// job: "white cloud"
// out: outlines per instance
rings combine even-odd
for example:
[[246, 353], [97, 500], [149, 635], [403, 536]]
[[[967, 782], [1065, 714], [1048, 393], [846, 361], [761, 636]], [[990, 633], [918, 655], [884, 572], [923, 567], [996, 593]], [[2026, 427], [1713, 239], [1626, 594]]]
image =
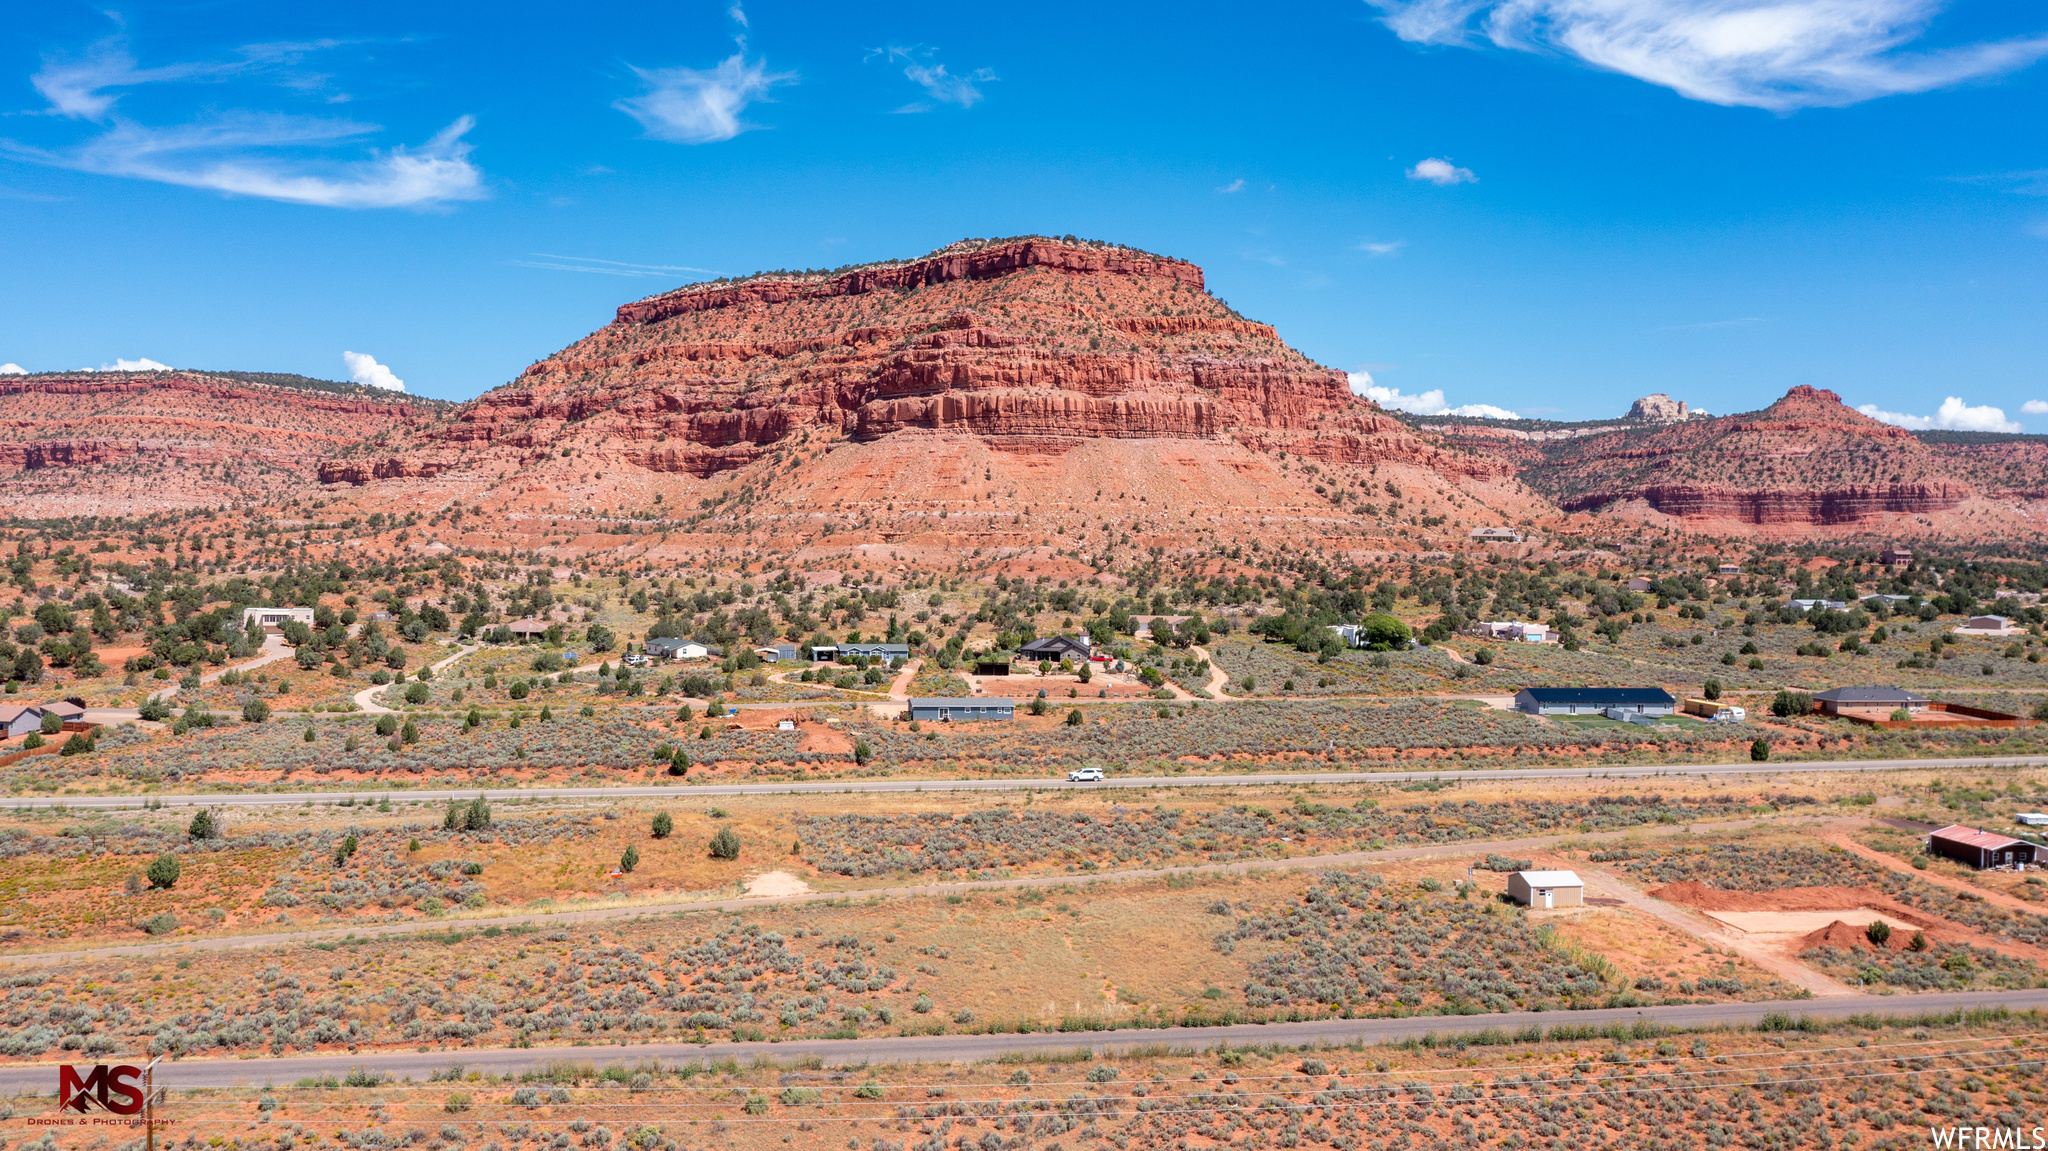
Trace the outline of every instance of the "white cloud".
[[633, 70], [649, 88], [642, 96], [616, 101], [613, 106], [635, 118], [651, 138], [677, 143], [700, 144], [726, 141], [754, 127], [739, 118], [750, 103], [764, 98], [777, 85], [796, 82], [794, 73], [770, 73], [764, 61], [749, 61], [741, 51], [709, 70], [682, 68]]
[[2021, 410], [2024, 414], [2037, 415], [2048, 415], [2048, 403], [2041, 400], [2031, 400], [2023, 402]]
[[1441, 186], [1449, 186], [1465, 183], [1475, 183], [1479, 180], [1472, 170], [1456, 166], [1447, 160], [1439, 158], [1426, 158], [1407, 170], [1409, 179], [1425, 181]]
[[1407, 241], [1397, 241], [1388, 242], [1362, 241], [1355, 246], [1356, 250], [1362, 251], [1374, 256], [1388, 256], [1406, 246]]
[[1385, 24], [1405, 41], [1432, 44], [1468, 44], [1476, 31], [1502, 48], [1570, 54], [1594, 66], [1663, 86], [1695, 100], [1784, 111], [1807, 106], [1840, 106], [1888, 95], [1926, 91], [2025, 67], [2048, 53], [2048, 36], [1986, 42], [1923, 52], [1905, 52], [1946, 5], [1946, 0], [1365, 0], [1385, 14]]
[[[944, 63], [926, 64], [920, 60], [930, 55], [930, 49], [919, 47], [891, 47], [872, 49], [866, 56], [867, 60], [883, 59], [893, 63], [903, 63], [905, 77], [922, 87], [932, 99], [969, 109], [985, 97], [979, 85], [1000, 79], [992, 69], [981, 68], [964, 75], [951, 73]], [[918, 101], [895, 109], [899, 114], [931, 111], [930, 105]]]
[[103, 364], [97, 369], [86, 367], [77, 370], [85, 372], [99, 371], [110, 372], [174, 371], [170, 366], [145, 357], [134, 360], [117, 358], [112, 365]]
[[1395, 389], [1376, 384], [1367, 372], [1348, 373], [1350, 389], [1353, 393], [1376, 402], [1382, 407], [1424, 416], [1441, 415], [1503, 419], [1519, 419], [1517, 413], [1488, 404], [1469, 404], [1452, 407], [1447, 404], [1442, 389], [1435, 389], [1417, 394], [1405, 394]]
[[0, 363], [0, 375], [24, 375], [29, 374], [26, 369], [17, 364], [10, 362], [5, 363]]
[[[462, 139], [474, 125], [470, 117], [460, 117], [418, 149], [372, 150], [366, 160], [334, 161], [290, 156], [281, 151], [335, 146], [369, 136], [378, 127], [345, 120], [232, 110], [212, 113], [190, 123], [165, 127], [147, 125], [117, 114], [118, 89], [162, 82], [216, 80], [260, 66], [288, 63], [334, 42], [245, 46], [236, 61], [139, 68], [117, 38], [95, 45], [82, 60], [49, 59], [31, 81], [49, 103], [49, 115], [105, 125], [99, 135], [69, 149], [42, 149], [0, 139], [0, 151], [29, 163], [309, 205], [346, 208], [420, 207], [484, 197], [480, 170], [467, 159], [472, 147]], [[306, 77], [285, 79], [287, 86], [303, 86]]]
[[1872, 402], [1861, 405], [1855, 410], [1873, 419], [1892, 425], [1915, 430], [1936, 429], [2016, 433], [2024, 430], [2021, 424], [2007, 419], [2002, 409], [1990, 405], [1968, 406], [1960, 398], [1951, 396], [1945, 398], [1934, 416], [1928, 417], [1885, 411]]
[[1244, 179], [1239, 178], [1228, 184], [1214, 189], [1221, 194], [1233, 194], [1243, 191], [1246, 185]]
[[385, 390], [404, 392], [404, 382], [395, 376], [388, 367], [379, 363], [370, 355], [344, 350], [342, 357], [348, 369], [352, 382]]
[[921, 86], [935, 99], [969, 109], [984, 96], [977, 85], [998, 79], [992, 70], [983, 67], [963, 77], [949, 74], [944, 63], [929, 67], [913, 64], [904, 69], [905, 76]]

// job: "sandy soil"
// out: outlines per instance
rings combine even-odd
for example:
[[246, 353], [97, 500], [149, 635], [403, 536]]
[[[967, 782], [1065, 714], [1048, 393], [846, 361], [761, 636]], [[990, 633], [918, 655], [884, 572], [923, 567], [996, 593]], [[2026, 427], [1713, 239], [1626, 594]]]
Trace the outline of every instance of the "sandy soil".
[[1887, 919], [1886, 914], [1865, 908], [1831, 911], [1763, 912], [1707, 911], [1711, 918], [1751, 934], [1802, 934], [1824, 929], [1837, 922], [1859, 928], [1879, 919]]
[[788, 872], [777, 870], [750, 877], [745, 880], [745, 891], [748, 896], [783, 897], [809, 894], [813, 890], [807, 882]]

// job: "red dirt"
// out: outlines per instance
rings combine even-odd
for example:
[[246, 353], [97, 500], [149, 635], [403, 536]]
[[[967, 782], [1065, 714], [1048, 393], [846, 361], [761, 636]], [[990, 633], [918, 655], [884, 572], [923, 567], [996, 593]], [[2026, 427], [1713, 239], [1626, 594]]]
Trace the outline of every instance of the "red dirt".
[[[2048, 961], [2048, 950], [1998, 938], [1907, 907], [1880, 892], [1866, 887], [1795, 887], [1756, 892], [1715, 889], [1691, 880], [1663, 886], [1648, 892], [1651, 897], [1707, 911], [1822, 911], [1866, 908], [1880, 913], [1895, 927], [1890, 944], [1894, 949], [1903, 947], [1917, 928], [1934, 941], [1966, 943], [2039, 962]], [[1844, 932], [1869, 946], [1862, 929], [1837, 922], [1802, 938], [1802, 946], [1793, 950], [1794, 955], [1807, 946], [1846, 946], [1838, 940]]]
[[[1846, 950], [1861, 948], [1877, 949], [1864, 929], [1837, 920], [1827, 926], [1802, 937], [1796, 952], [1825, 946]], [[1908, 950], [1913, 935], [1911, 931], [1895, 929], [1887, 939], [1886, 950]]]
[[1896, 915], [1916, 926], [1928, 926], [1941, 921], [1904, 907], [1882, 892], [1866, 887], [1795, 887], [1760, 892], [1736, 891], [1712, 888], [1694, 881], [1685, 881], [1664, 886], [1648, 892], [1652, 897], [1708, 911], [1824, 911], [1861, 907]]

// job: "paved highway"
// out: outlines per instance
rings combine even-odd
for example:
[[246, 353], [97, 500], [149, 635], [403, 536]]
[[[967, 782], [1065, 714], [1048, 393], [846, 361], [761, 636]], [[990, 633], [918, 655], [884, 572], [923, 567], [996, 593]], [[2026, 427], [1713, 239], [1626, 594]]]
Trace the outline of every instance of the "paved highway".
[[1107, 788], [1230, 787], [1290, 784], [1399, 783], [1421, 781], [1498, 781], [1588, 778], [1623, 779], [1726, 777], [2045, 766], [2048, 755], [1935, 759], [1747, 761], [1711, 764], [1404, 771], [1264, 773], [1253, 774], [1113, 777], [1101, 782], [1074, 784], [1063, 779], [857, 780], [755, 784], [699, 784], [682, 781], [663, 786], [406, 789], [384, 791], [260, 792], [132, 796], [76, 796], [19, 798], [7, 802], [15, 808], [136, 809], [148, 802], [168, 806], [291, 807], [310, 802], [331, 803], [344, 798], [387, 795], [396, 800], [440, 801], [484, 795], [495, 801], [555, 799], [969, 791], [1094, 790]]
[[[436, 1052], [386, 1051], [236, 1060], [184, 1060], [159, 1064], [156, 1081], [175, 1089], [287, 1085], [300, 1078], [362, 1067], [423, 1081], [435, 1070], [457, 1064], [470, 1071], [512, 1075], [560, 1059], [603, 1065], [761, 1055], [781, 1060], [814, 1054], [831, 1064], [976, 1061], [1011, 1053], [1063, 1053], [1085, 1048], [1105, 1055], [1153, 1045], [1204, 1048], [1220, 1045], [1388, 1044], [1430, 1033], [1445, 1036], [1534, 1025], [1632, 1023], [1640, 1020], [1691, 1028], [1753, 1024], [1772, 1011], [1832, 1020], [1859, 1013], [1914, 1014], [1980, 1007], [2004, 1007], [2014, 1011], [2048, 1009], [2048, 988], [2010, 991], [1878, 996], [1557, 1012], [1525, 1012], [1390, 1019], [1333, 1020], [1203, 1028], [1170, 1028], [1106, 1032], [890, 1037], [850, 1040], [802, 1040], [778, 1043], [650, 1043], [641, 1045], [510, 1048], [452, 1048]], [[57, 1083], [56, 1063], [0, 1065], [0, 1094], [53, 1093]]]

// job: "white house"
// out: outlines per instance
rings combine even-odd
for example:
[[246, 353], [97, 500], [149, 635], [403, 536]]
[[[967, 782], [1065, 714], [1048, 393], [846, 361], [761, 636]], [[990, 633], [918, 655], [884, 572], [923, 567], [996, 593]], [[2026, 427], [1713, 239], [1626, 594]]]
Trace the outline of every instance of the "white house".
[[677, 638], [657, 638], [646, 641], [646, 652], [652, 659], [693, 660], [708, 658], [710, 652], [709, 647], [699, 641]]
[[246, 630], [257, 628], [273, 629], [280, 628], [284, 622], [300, 622], [310, 628], [315, 624], [315, 609], [311, 607], [245, 607], [242, 627]]
[[1540, 623], [1513, 621], [1484, 621], [1475, 624], [1469, 629], [1472, 633], [1492, 638], [1533, 643], [1545, 643], [1550, 639], [1551, 633], [1547, 625]]
[[1508, 881], [1508, 895], [1516, 902], [1538, 909], [1584, 906], [1583, 883], [1573, 871], [1531, 871], [1512, 872]]

